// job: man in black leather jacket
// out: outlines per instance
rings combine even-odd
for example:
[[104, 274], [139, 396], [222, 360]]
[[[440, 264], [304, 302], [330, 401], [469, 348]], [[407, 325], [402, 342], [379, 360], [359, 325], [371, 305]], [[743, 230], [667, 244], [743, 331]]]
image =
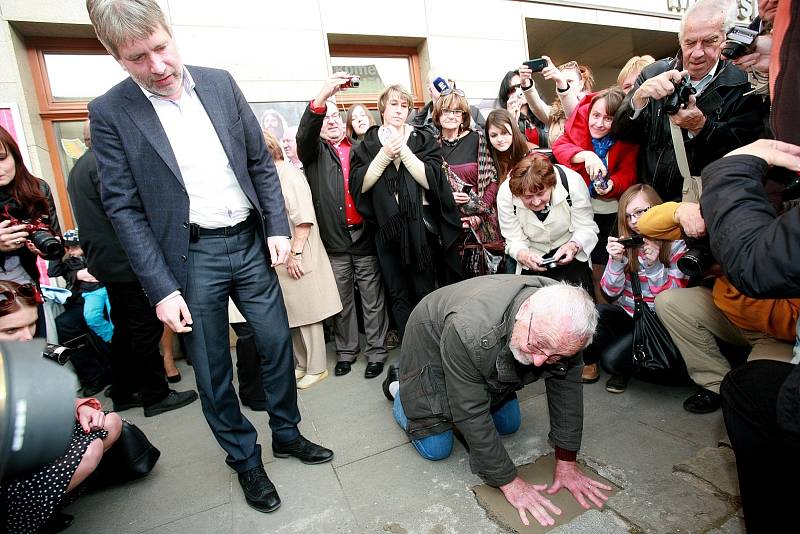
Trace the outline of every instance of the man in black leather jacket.
[[[641, 182], [652, 185], [665, 201], [681, 200], [683, 179], [678, 167], [670, 130], [670, 120], [681, 128], [690, 171], [693, 176], [699, 175], [704, 166], [736, 148], [762, 137], [764, 110], [760, 96], [746, 95], [751, 89], [746, 75], [729, 61], [721, 59], [720, 55], [726, 32], [732, 25], [724, 5], [716, 0], [698, 0], [687, 12], [682, 22], [679, 37], [681, 49], [678, 57], [671, 60], [662, 60], [645, 67], [617, 113], [612, 128], [612, 135], [617, 139], [639, 144], [638, 175]], [[665, 99], [675, 91], [674, 84], [687, 74], [697, 93], [686, 106], [673, 115], [667, 115], [663, 110]]]

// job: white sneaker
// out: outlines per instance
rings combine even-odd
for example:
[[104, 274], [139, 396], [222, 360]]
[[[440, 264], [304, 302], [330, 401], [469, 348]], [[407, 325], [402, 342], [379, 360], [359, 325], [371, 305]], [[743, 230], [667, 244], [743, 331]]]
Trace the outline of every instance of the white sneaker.
[[317, 374], [307, 374], [300, 379], [297, 383], [297, 389], [304, 389], [308, 388], [321, 381], [328, 377], [328, 372], [329, 371], [325, 370], [321, 373]]

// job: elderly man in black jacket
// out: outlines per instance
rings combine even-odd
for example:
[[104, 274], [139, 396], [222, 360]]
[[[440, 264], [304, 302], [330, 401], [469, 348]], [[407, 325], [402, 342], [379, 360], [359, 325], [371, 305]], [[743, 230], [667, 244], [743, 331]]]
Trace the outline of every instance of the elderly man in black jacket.
[[471, 469], [489, 485], [499, 487], [507, 499], [518, 511], [522, 522], [528, 526], [527, 511], [543, 526], [555, 523], [549, 513], [560, 514], [559, 510], [540, 492], [546, 486], [533, 486], [518, 477], [514, 464], [503, 446], [500, 436], [515, 432], [521, 424], [520, 408], [515, 392], [526, 384], [541, 379], [545, 380], [550, 418], [550, 440], [555, 447], [556, 463], [553, 484], [546, 493], [553, 494], [566, 487], [584, 508], [590, 508], [589, 500], [600, 508], [607, 497], [601, 490], [610, 488], [585, 476], [575, 462], [582, 438], [583, 406], [580, 356], [572, 357], [589, 343], [596, 327], [598, 313], [585, 290], [539, 277], [521, 277], [513, 275], [494, 275], [475, 278], [447, 286], [429, 294], [416, 306], [408, 321], [399, 369], [392, 365], [384, 382], [384, 394], [393, 401], [395, 419], [409, 436], [420, 455], [429, 460], [443, 459], [451, 453], [454, 427], [462, 433], [469, 449]]
[[[679, 169], [671, 134], [671, 122], [681, 129], [691, 176], [698, 176], [703, 167], [733, 149], [758, 139], [762, 135], [764, 110], [761, 98], [756, 95], [746, 95], [751, 89], [746, 75], [730, 62], [720, 57], [726, 31], [732, 27], [735, 6], [726, 0], [699, 0], [684, 14], [679, 33], [680, 51], [677, 59], [657, 61], [644, 69], [615, 116], [612, 134], [616, 139], [639, 144], [638, 175], [641, 182], [652, 185], [664, 200], [681, 200], [683, 179]], [[664, 112], [664, 101], [675, 92], [675, 84], [687, 74], [697, 94], [689, 97], [689, 103], [672, 116]]]
[[352, 144], [345, 134], [345, 128], [335, 103], [329, 100], [351, 79], [346, 73], [340, 72], [330, 77], [306, 109], [297, 131], [297, 151], [310, 185], [321, 237], [332, 266], [343, 308], [334, 318], [334, 330], [337, 358], [335, 376], [348, 374], [359, 352], [359, 336], [354, 297], [354, 282], [358, 285], [362, 307], [366, 344], [365, 353], [368, 359], [365, 378], [373, 378], [381, 374], [388, 354], [384, 344], [389, 324], [385, 306], [383, 282], [374, 244], [374, 230], [357, 210], [349, 191], [350, 155]]

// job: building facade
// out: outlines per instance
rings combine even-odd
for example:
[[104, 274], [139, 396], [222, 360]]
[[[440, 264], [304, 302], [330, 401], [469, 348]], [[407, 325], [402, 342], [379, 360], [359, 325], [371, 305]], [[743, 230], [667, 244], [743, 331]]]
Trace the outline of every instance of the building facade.
[[[501, 77], [527, 59], [549, 54], [556, 64], [574, 60], [592, 67], [599, 89], [615, 82], [618, 70], [631, 55], [673, 56], [678, 50], [677, 33], [681, 14], [688, 6], [689, 0], [518, 1], [514, 0], [407, 0], [398, 3], [379, 0], [293, 0], [289, 2], [267, 2], [259, 0], [159, 0], [173, 27], [184, 63], [225, 68], [232, 73], [265, 127], [289, 130], [332, 69], [345, 68], [362, 76], [361, 88], [342, 95], [341, 106], [362, 101], [374, 109], [376, 98], [383, 86], [399, 82], [410, 87], [419, 105], [427, 99], [427, 73], [432, 69], [455, 80], [472, 100], [496, 98]], [[65, 185], [69, 170], [84, 149], [81, 134], [87, 102], [127, 75], [95, 40], [83, 0], [0, 0], [0, 124], [14, 130], [32, 172], [50, 182], [55, 191], [63, 228], [74, 226]], [[738, 0], [740, 20], [747, 22], [753, 15], [755, 0]], [[536, 81], [544, 94], [554, 94], [541, 77]]]

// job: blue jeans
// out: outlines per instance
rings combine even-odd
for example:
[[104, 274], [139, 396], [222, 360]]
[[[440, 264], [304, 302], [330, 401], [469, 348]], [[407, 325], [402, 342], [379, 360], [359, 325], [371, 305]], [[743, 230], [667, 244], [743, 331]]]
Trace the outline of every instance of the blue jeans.
[[83, 311], [84, 318], [87, 324], [91, 329], [95, 333], [104, 341], [109, 343], [112, 337], [114, 328], [110, 318], [110, 304], [105, 286], [93, 291], [83, 292], [82, 296], [84, 300]]
[[[448, 458], [452, 451], [454, 435], [452, 429], [441, 433], [410, 441], [423, 458], [434, 461]], [[491, 413], [498, 434], [503, 435], [511, 434], [517, 431], [521, 424], [521, 414], [518, 399], [514, 396]], [[408, 420], [403, 409], [398, 391], [393, 403], [393, 416], [400, 427], [406, 431], [408, 424]]]

